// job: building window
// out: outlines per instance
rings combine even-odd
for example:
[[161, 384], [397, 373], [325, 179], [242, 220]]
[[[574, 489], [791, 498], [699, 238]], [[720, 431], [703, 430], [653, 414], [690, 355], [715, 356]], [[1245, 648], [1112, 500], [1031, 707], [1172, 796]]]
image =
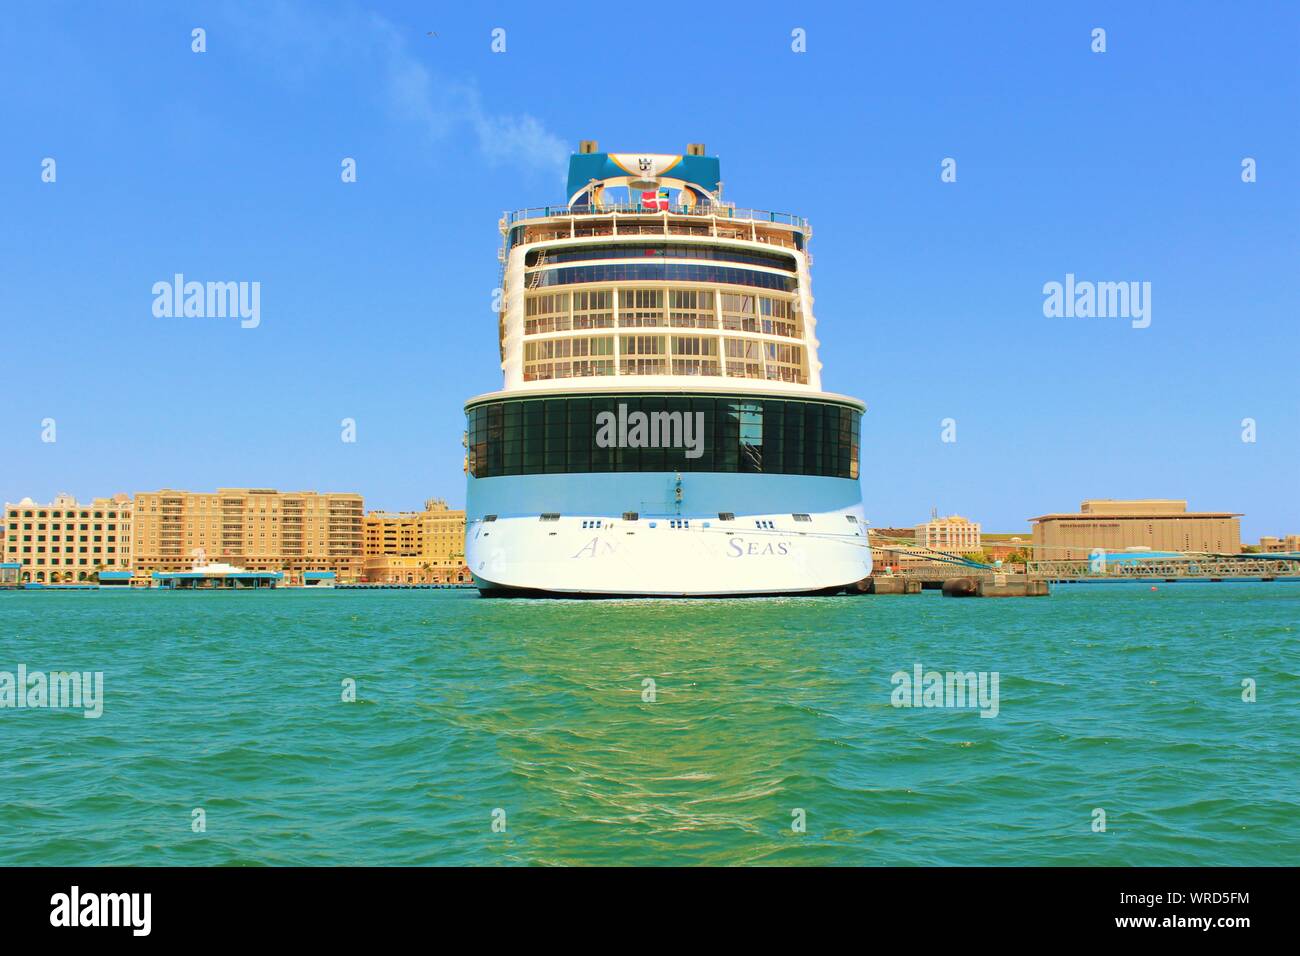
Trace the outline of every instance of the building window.
[[[857, 409], [828, 402], [722, 398], [707, 396], [653, 396], [633, 395], [584, 398], [529, 399], [481, 404], [468, 411], [469, 471], [476, 478], [521, 474], [666, 471], [723, 472], [753, 472], [857, 478], [859, 473], [859, 441], [861, 414]], [[617, 414], [618, 405], [626, 405], [629, 412], [703, 414], [704, 440], [700, 457], [685, 458], [685, 448], [609, 448], [596, 445], [595, 417], [602, 412]]]
[[613, 309], [613, 289], [603, 290], [577, 290], [572, 293], [572, 328], [579, 329], [612, 328], [614, 324]]
[[620, 289], [619, 294], [619, 326], [624, 328], [659, 327], [666, 325], [664, 310], [664, 289]]
[[651, 281], [684, 282], [746, 286], [794, 293], [798, 283], [794, 276], [760, 271], [749, 268], [665, 262], [660, 263], [630, 262], [614, 264], [567, 267], [545, 270], [530, 275], [527, 281], [543, 288], [588, 283], [644, 282]]
[[624, 375], [663, 375], [668, 373], [665, 336], [641, 335], [625, 335], [620, 338], [620, 357], [619, 374]]
[[570, 295], [566, 292], [528, 296], [525, 305], [525, 334], [535, 334], [568, 330], [572, 327], [569, 307]]
[[726, 370], [727, 376], [734, 377], [764, 379], [762, 342], [747, 339], [725, 338]]
[[529, 251], [526, 256], [526, 268], [531, 269], [538, 264], [539, 258], [543, 256], [542, 264], [550, 264], [624, 258], [642, 260], [654, 258], [708, 260], [756, 265], [793, 272], [796, 267], [792, 256], [727, 246], [715, 246], [704, 244], [667, 244], [663, 243], [627, 244], [602, 244]]
[[669, 323], [672, 327], [683, 328], [705, 328], [716, 329], [718, 324], [715, 312], [715, 293], [711, 290], [673, 289], [669, 291]]
[[681, 336], [675, 335], [671, 337], [672, 351], [672, 375], [696, 375], [717, 376], [721, 374], [721, 368], [718, 358], [718, 339], [713, 336]]
[[727, 330], [737, 331], [760, 332], [760, 326], [755, 310], [755, 296], [751, 294], [724, 293], [721, 297], [722, 317], [722, 327]]

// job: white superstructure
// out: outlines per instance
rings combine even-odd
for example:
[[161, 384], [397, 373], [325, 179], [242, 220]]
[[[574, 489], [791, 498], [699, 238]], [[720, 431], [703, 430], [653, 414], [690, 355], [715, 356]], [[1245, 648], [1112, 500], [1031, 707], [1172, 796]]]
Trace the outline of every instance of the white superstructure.
[[684, 156], [600, 153], [586, 143], [571, 159], [568, 203], [503, 216], [502, 287], [499, 333], [504, 389], [467, 402], [467, 563], [483, 594], [634, 595], [671, 596], [829, 592], [856, 582], [871, 571], [858, 481], [861, 402], [822, 391], [807, 249], [811, 229], [802, 218], [723, 204], [718, 161], [694, 147]]

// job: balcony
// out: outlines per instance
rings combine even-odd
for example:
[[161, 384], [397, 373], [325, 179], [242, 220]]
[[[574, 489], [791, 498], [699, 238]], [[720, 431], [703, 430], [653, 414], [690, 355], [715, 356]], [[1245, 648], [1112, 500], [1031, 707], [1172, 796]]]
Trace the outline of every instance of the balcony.
[[549, 206], [528, 208], [507, 213], [502, 220], [503, 233], [518, 223], [561, 217], [571, 217], [577, 219], [618, 216], [652, 216], [660, 219], [673, 216], [680, 216], [698, 220], [730, 220], [785, 225], [804, 230], [809, 230], [809, 222], [804, 218], [793, 214], [724, 205], [673, 206], [665, 211], [648, 209], [638, 204], [620, 205], [611, 204], [599, 209], [588, 206]]

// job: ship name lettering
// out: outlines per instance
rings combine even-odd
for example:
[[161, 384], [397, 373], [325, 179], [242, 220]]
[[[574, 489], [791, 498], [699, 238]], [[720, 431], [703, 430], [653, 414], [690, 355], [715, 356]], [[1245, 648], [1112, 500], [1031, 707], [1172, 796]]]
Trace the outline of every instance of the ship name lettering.
[[730, 557], [763, 556], [784, 556], [789, 554], [789, 544], [785, 542], [747, 542], [742, 538], [733, 538], [728, 544]]
[[578, 550], [572, 557], [575, 559], [584, 557], [595, 558], [602, 554], [609, 554], [614, 552], [615, 548], [613, 543], [607, 541], [602, 544], [598, 538], [593, 538], [590, 542]]

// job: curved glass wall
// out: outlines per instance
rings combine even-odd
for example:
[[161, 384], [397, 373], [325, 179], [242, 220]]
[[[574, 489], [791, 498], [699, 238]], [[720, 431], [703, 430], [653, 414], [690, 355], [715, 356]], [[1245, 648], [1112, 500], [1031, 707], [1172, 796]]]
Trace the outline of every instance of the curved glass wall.
[[748, 286], [792, 292], [797, 289], [797, 279], [792, 275], [781, 275], [736, 267], [667, 262], [629, 262], [600, 265], [576, 266], [542, 270], [528, 274], [527, 282], [529, 289], [562, 285], [632, 281], [681, 281]]
[[664, 396], [637, 394], [504, 400], [482, 403], [467, 410], [469, 472], [476, 479], [509, 475], [615, 472], [708, 472], [807, 475], [858, 479], [861, 412], [854, 407], [828, 402], [730, 396]]
[[795, 260], [790, 256], [732, 247], [689, 244], [602, 243], [575, 247], [528, 251], [525, 262], [529, 270], [540, 263], [548, 264], [624, 258], [641, 260], [659, 258], [707, 260], [764, 266], [794, 272]]

